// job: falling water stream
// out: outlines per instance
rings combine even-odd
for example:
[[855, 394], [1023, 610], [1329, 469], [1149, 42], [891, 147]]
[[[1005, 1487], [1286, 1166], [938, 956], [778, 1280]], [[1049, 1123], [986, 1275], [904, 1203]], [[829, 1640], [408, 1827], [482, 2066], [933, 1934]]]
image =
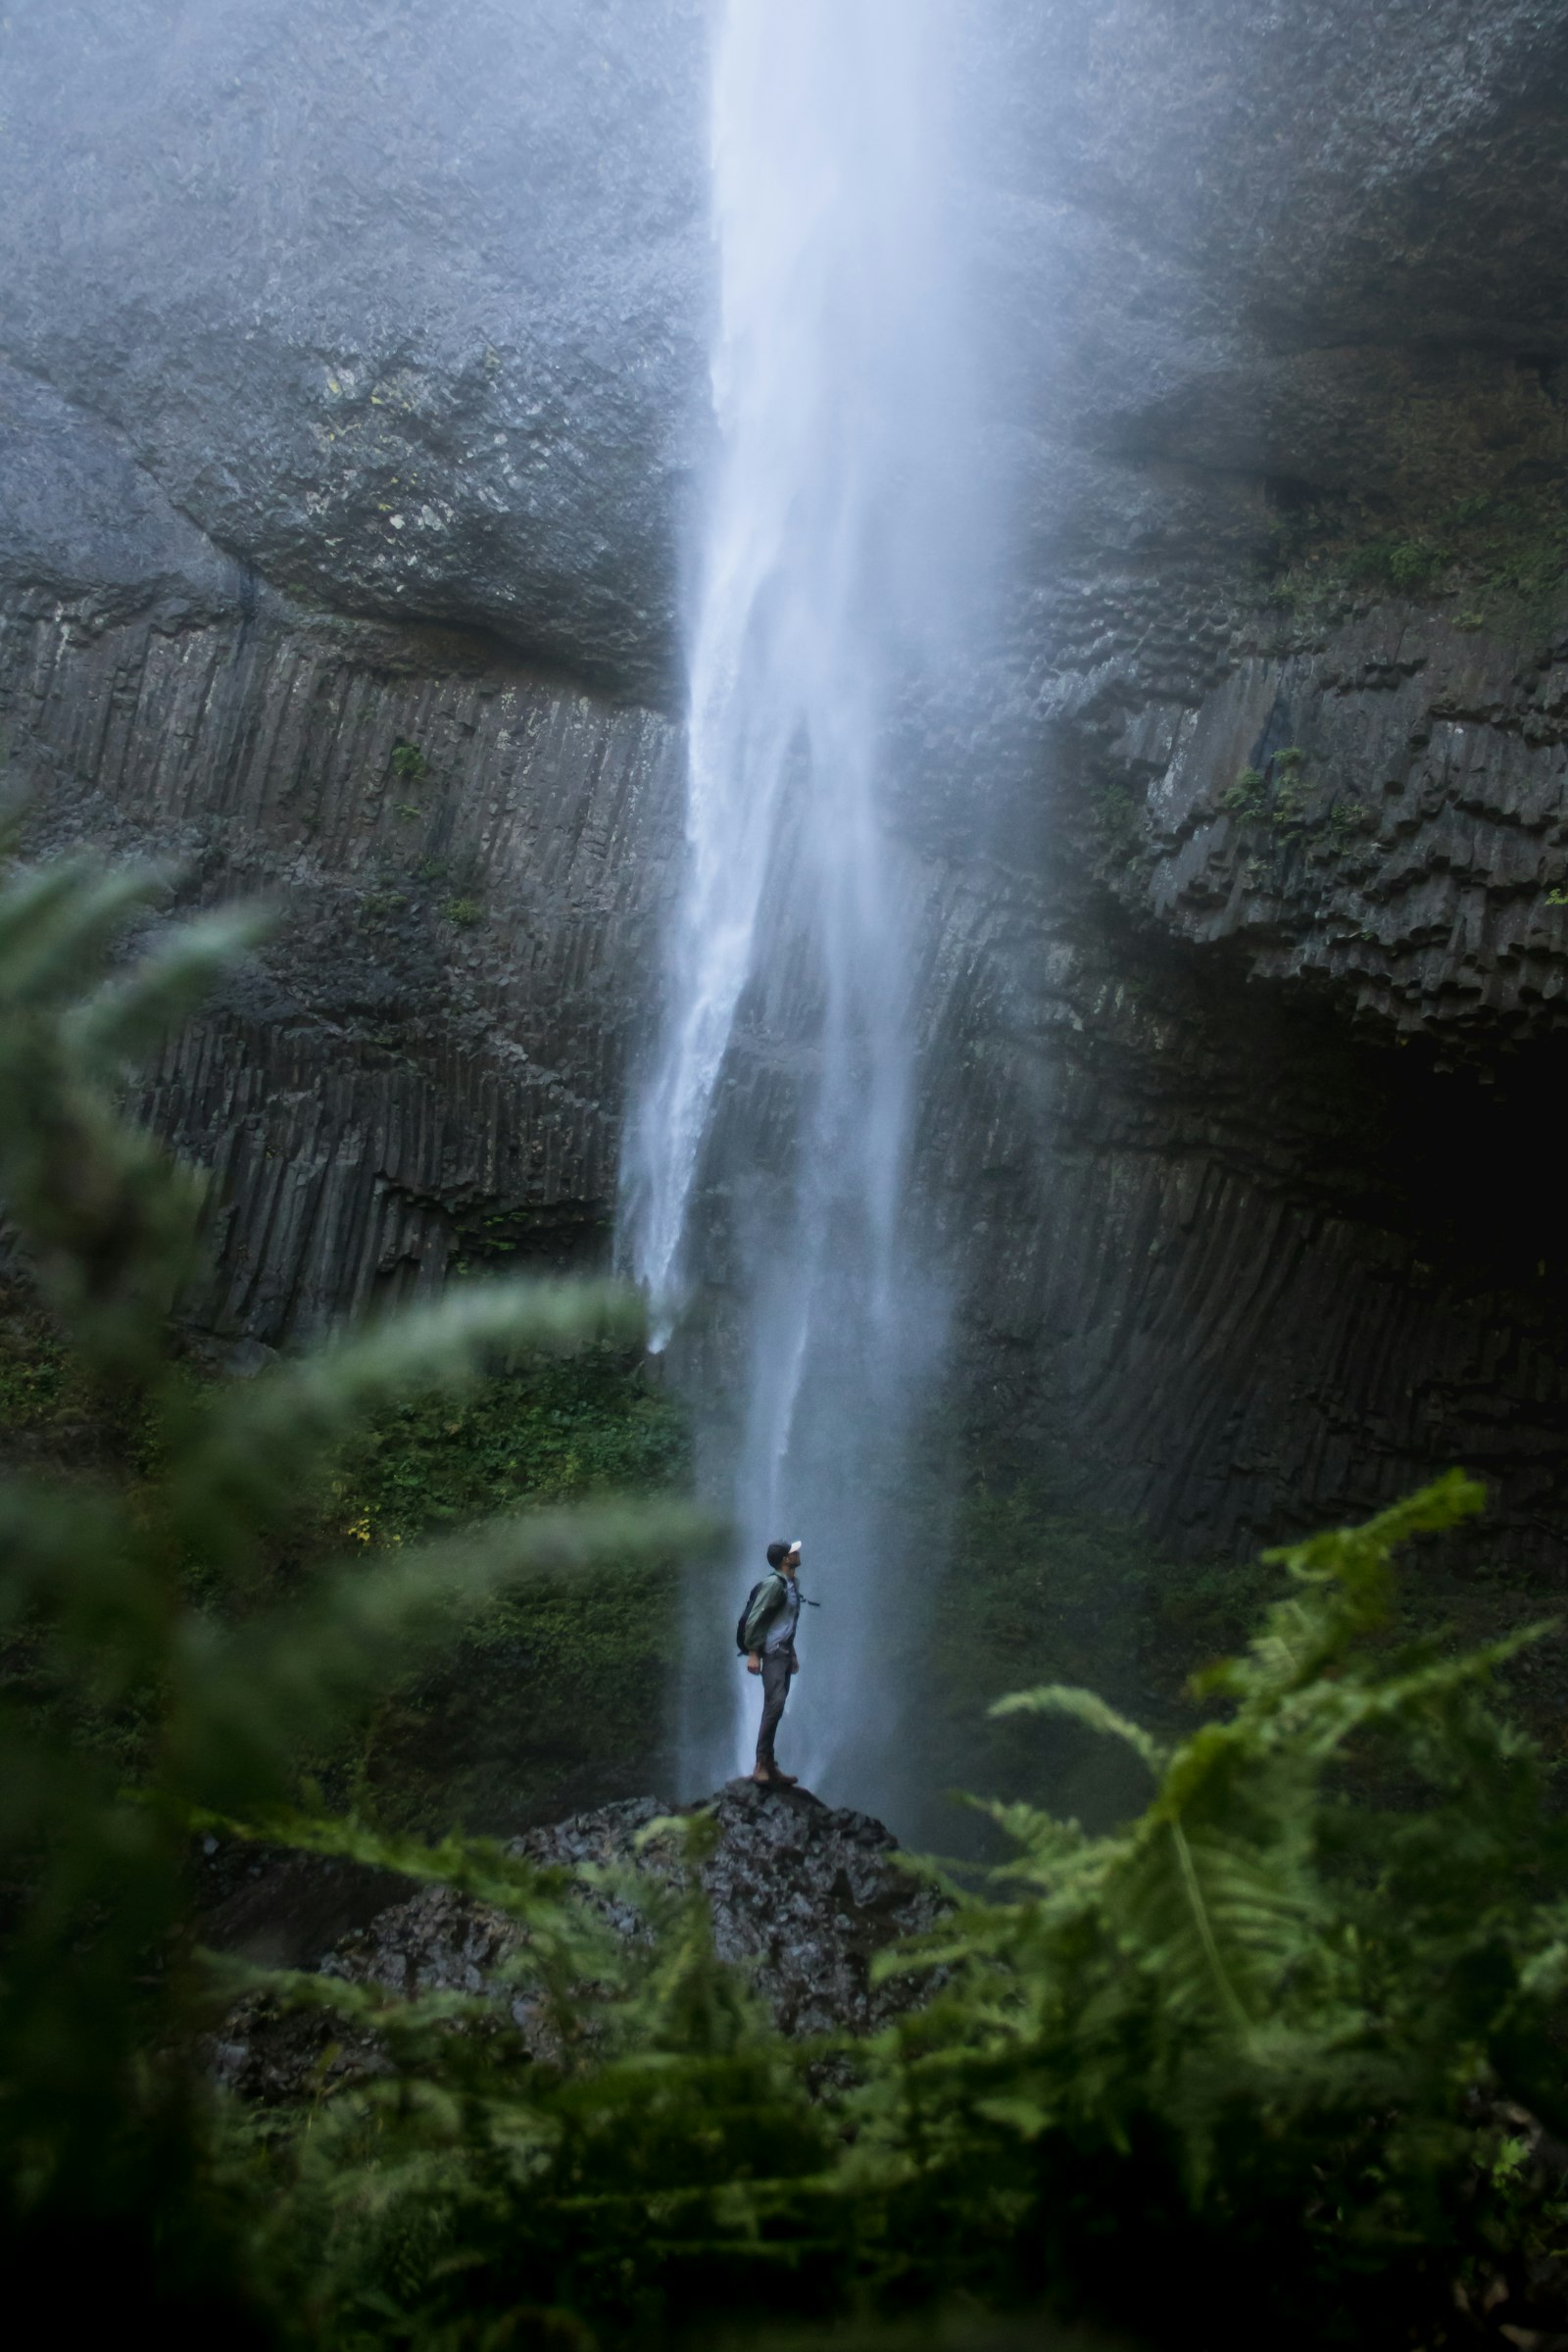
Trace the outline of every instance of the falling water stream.
[[715, 457], [705, 484], [689, 652], [687, 864], [668, 952], [660, 1041], [630, 1125], [623, 1179], [622, 1247], [651, 1299], [660, 1349], [716, 1285], [723, 1334], [698, 1403], [726, 1433], [707, 1459], [738, 1537], [722, 1589], [698, 1588], [691, 1616], [683, 1768], [696, 1786], [749, 1764], [756, 1693], [729, 1654], [728, 1626], [772, 1536], [805, 1538], [803, 1658], [779, 1754], [814, 1788], [870, 1801], [897, 1778], [890, 1759], [904, 1737], [885, 1619], [912, 1605], [899, 1591], [910, 1435], [942, 1329], [940, 1284], [906, 1199], [917, 1076], [918, 867], [890, 830], [908, 683], [941, 662], [959, 341], [940, 216], [938, 16], [925, 0], [723, 0], [715, 12], [711, 92], [711, 204], [717, 282], [711, 374]]

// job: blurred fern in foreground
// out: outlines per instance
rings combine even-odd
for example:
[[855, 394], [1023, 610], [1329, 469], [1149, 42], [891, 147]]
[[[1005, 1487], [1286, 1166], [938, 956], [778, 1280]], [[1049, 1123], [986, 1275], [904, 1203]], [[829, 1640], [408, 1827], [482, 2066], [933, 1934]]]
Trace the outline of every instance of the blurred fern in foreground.
[[[1024, 1804], [990, 1809], [1018, 1851], [985, 1894], [959, 1889], [944, 1930], [879, 1965], [943, 1972], [932, 2003], [887, 2039], [858, 2103], [857, 2177], [884, 2180], [908, 2236], [947, 2245], [955, 2275], [1068, 2292], [1157, 2328], [1173, 2294], [1203, 2308], [1220, 2265], [1244, 2299], [1237, 2320], [1207, 2313], [1212, 2339], [1368, 2340], [1407, 2324], [1461, 2328], [1453, 2297], [1478, 2266], [1499, 2305], [1509, 2254], [1507, 2218], [1485, 2194], [1488, 2120], [1507, 2109], [1568, 2131], [1561, 1998], [1568, 1982], [1568, 1838], [1549, 1810], [1540, 1759], [1490, 1703], [1496, 1673], [1546, 1625], [1460, 1656], [1390, 1648], [1395, 1547], [1453, 1526], [1481, 1507], [1481, 1490], [1456, 1471], [1363, 1527], [1325, 1534], [1268, 1556], [1290, 1582], [1245, 1654], [1210, 1671], [1201, 1688], [1229, 1709], [1169, 1750], [1087, 1691], [1049, 1686], [1002, 1701], [998, 1710], [1061, 1713], [1134, 1750], [1152, 1785], [1146, 1811], [1116, 1834], [1096, 1838]], [[999, 2217], [1028, 2213], [1027, 2232], [997, 2232]]]
[[[465, 1607], [531, 1573], [667, 1557], [699, 1533], [689, 1510], [659, 1500], [514, 1515], [462, 1538], [328, 1565], [284, 1605], [262, 1601], [268, 1551], [371, 1411], [411, 1394], [465, 1387], [502, 1356], [637, 1331], [636, 1302], [614, 1287], [495, 1282], [418, 1308], [242, 1384], [197, 1392], [171, 1367], [166, 1317], [199, 1259], [204, 1184], [115, 1107], [129, 1063], [198, 1002], [211, 978], [258, 933], [255, 914], [229, 913], [169, 928], [152, 954], [114, 969], [122, 935], [155, 896], [154, 878], [73, 859], [14, 874], [0, 891], [0, 1188], [13, 1252], [43, 1298], [111, 1426], [140, 1432], [138, 1474], [9, 1479], [0, 1488], [0, 1639], [27, 1664], [0, 1699], [0, 1867], [8, 1916], [0, 1992], [0, 2211], [13, 2263], [58, 2274], [77, 2295], [94, 2272], [106, 2296], [243, 2303], [242, 2231], [205, 2162], [207, 2105], [196, 2064], [201, 1981], [184, 1939], [182, 1872], [192, 1819], [207, 1812], [275, 1825], [286, 1836], [298, 1746], [462, 1625]], [[141, 1767], [134, 1789], [122, 1788], [109, 1755], [73, 1736], [84, 1708], [132, 1714]], [[509, 1897], [536, 1916], [542, 1954], [562, 1922], [558, 1897], [511, 1864]]]

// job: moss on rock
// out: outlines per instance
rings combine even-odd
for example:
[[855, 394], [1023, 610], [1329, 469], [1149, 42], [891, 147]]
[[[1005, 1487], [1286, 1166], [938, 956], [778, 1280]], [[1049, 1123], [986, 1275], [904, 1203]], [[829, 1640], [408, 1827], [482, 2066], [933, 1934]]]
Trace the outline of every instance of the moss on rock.
[[[470, 1618], [459, 1642], [376, 1708], [347, 1743], [305, 1759], [334, 1801], [353, 1802], [390, 1827], [509, 1832], [590, 1801], [643, 1791], [659, 1771], [646, 1749], [662, 1730], [662, 1680], [674, 1664], [677, 1613], [664, 1579], [647, 1570], [608, 1570], [590, 1579], [564, 1578], [524, 1586]], [[359, 1544], [371, 1555], [517, 1507], [574, 1502], [599, 1494], [666, 1493], [689, 1479], [688, 1430], [682, 1406], [648, 1377], [638, 1353], [604, 1346], [495, 1377], [465, 1398], [419, 1397], [381, 1413], [318, 1503], [307, 1499], [287, 1552], [269, 1563], [268, 1582], [296, 1580]], [[15, 1287], [0, 1292], [0, 1462], [137, 1478], [158, 1442], [156, 1431], [119, 1429], [103, 1399], [94, 1397], [40, 1307]], [[73, 1736], [112, 1751], [133, 1774], [139, 1753], [141, 1711], [135, 1697], [73, 1725]], [[7, 1644], [0, 1673], [44, 1709], [56, 1703], [50, 1667], [24, 1630]], [[187, 1575], [205, 1589], [207, 1568], [192, 1560]], [[192, 1382], [212, 1377], [192, 1362]]]
[[[584, 1803], [642, 1791], [662, 1759], [649, 1757], [663, 1733], [663, 1680], [674, 1664], [677, 1613], [664, 1576], [642, 1569], [532, 1584], [493, 1602], [468, 1625], [460, 1645], [383, 1705], [367, 1728], [354, 1772], [357, 1800], [390, 1825], [435, 1831], [450, 1825], [502, 1835]], [[335, 1535], [372, 1547], [390, 1547], [514, 1507], [582, 1500], [603, 1493], [656, 1493], [684, 1483], [689, 1473], [689, 1436], [682, 1407], [627, 1351], [603, 1348], [495, 1378], [465, 1401], [415, 1400], [380, 1415], [368, 1444], [343, 1465], [332, 1498]]]
[[1423, 485], [1406, 500], [1323, 498], [1280, 515], [1276, 563], [1261, 584], [1265, 603], [1285, 610], [1308, 627], [1332, 624], [1378, 598], [1393, 596], [1453, 607], [1456, 626], [1506, 632], [1553, 623], [1568, 603], [1568, 478], [1553, 475], [1535, 483]]

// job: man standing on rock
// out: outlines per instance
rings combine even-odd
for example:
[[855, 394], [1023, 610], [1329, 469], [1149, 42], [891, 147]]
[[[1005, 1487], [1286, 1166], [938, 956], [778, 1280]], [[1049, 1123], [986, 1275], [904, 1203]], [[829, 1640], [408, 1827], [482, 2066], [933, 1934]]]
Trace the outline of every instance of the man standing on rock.
[[758, 1589], [745, 1619], [748, 1672], [762, 1677], [762, 1711], [752, 1779], [760, 1785], [795, 1786], [797, 1777], [781, 1771], [774, 1760], [774, 1740], [787, 1698], [790, 1680], [800, 1667], [794, 1643], [801, 1600], [797, 1580], [802, 1548], [798, 1540], [792, 1545], [779, 1542], [768, 1544], [766, 1556], [771, 1573]]

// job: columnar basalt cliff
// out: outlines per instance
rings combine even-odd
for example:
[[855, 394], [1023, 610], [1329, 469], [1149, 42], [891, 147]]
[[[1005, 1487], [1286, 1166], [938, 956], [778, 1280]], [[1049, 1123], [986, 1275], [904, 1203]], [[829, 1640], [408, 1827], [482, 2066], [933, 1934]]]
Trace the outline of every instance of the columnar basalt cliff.
[[51, 478], [17, 428], [42, 405], [26, 384], [13, 389], [11, 454], [54, 544], [11, 546], [0, 616], [0, 676], [11, 775], [39, 849], [84, 841], [169, 866], [176, 902], [257, 895], [271, 905], [275, 928], [255, 968], [152, 1072], [146, 1104], [160, 1127], [220, 1171], [222, 1203], [218, 1283], [191, 1310], [215, 1338], [275, 1347], [372, 1298], [439, 1279], [455, 1263], [521, 1254], [568, 1264], [601, 1256], [615, 1191], [615, 1106], [678, 804], [678, 745], [659, 713], [591, 697], [475, 633], [353, 620], [294, 606], [189, 529], [113, 433], [49, 406]]
[[[999, 600], [988, 733], [956, 741], [916, 711], [903, 836], [926, 990], [918, 1183], [956, 1274], [956, 1410], [977, 1445], [1203, 1550], [1365, 1505], [1454, 1457], [1494, 1480], [1498, 1545], [1559, 1561], [1568, 1299], [1552, 1187], [1568, 951], [1568, 624], [1561, 602], [1568, 477], [1568, 9], [1514, 0], [1160, 7], [1151, 0], [970, 10], [975, 160], [961, 205], [986, 294], [996, 446], [1010, 451], [1014, 587]], [[220, 1171], [220, 1272], [192, 1318], [219, 1341], [274, 1346], [367, 1298], [506, 1251], [575, 1263], [605, 1247], [626, 1063], [644, 1024], [681, 811], [674, 631], [685, 487], [702, 454], [701, 10], [680, 0], [415, 17], [219, 4], [181, 47], [152, 5], [98, 10], [84, 54], [34, 13], [1, 31], [13, 122], [0, 177], [12, 236], [0, 384], [0, 724], [39, 849], [77, 839], [165, 858], [188, 900], [269, 891], [281, 909], [274, 942], [152, 1078], [151, 1115]], [[759, 1018], [748, 1084], [789, 1100], [787, 1060]]]
[[164, 609], [108, 626], [61, 605], [14, 604], [0, 635], [15, 765], [32, 798], [39, 846], [79, 838], [172, 864], [181, 900], [259, 896], [272, 905], [275, 929], [253, 973], [231, 985], [210, 1018], [171, 1047], [150, 1078], [145, 1104], [158, 1126], [219, 1170], [223, 1204], [217, 1288], [195, 1310], [216, 1335], [277, 1345], [375, 1298], [514, 1253], [565, 1264], [601, 1257], [615, 1192], [615, 1115], [625, 1047], [655, 937], [649, 919], [667, 840], [675, 773], [668, 724], [648, 712], [594, 702], [475, 642], [352, 623], [307, 622], [268, 598], [245, 614], [198, 625]]
[[1451, 617], [1394, 604], [1346, 621], [1316, 647], [1282, 659], [1245, 658], [1196, 709], [1152, 704], [1121, 719], [1108, 748], [1113, 770], [1130, 785], [1149, 778], [1126, 867], [1116, 879], [1123, 897], [1145, 898], [1164, 925], [1193, 942], [1238, 941], [1250, 971], [1262, 978], [1319, 981], [1357, 1013], [1390, 1022], [1402, 1037], [1429, 1029], [1446, 1054], [1474, 1058], [1483, 1077], [1496, 1077], [1494, 1056], [1568, 1022], [1568, 636], [1513, 642], [1455, 629]]

